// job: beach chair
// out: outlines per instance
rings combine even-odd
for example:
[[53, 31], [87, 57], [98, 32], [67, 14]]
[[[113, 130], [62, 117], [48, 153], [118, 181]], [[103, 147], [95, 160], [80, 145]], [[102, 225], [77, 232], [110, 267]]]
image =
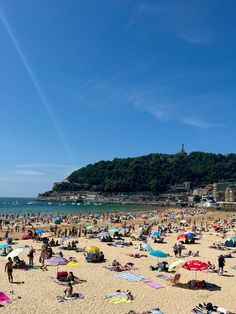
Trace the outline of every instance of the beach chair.
[[177, 273], [176, 273], [174, 277], [171, 277], [169, 281], [171, 281], [169, 282], [173, 284], [171, 285], [175, 285], [178, 284], [180, 280], [181, 274]]

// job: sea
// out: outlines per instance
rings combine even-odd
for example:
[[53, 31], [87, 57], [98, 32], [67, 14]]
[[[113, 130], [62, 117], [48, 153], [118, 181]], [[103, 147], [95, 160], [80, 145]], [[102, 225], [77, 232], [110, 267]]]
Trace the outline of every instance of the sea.
[[72, 203], [66, 203], [54, 202], [40, 201], [34, 198], [10, 198], [0, 197], [0, 215], [5, 214], [33, 214], [44, 213], [53, 214], [80, 213], [90, 213], [113, 212], [125, 212], [127, 213], [135, 211], [139, 211], [143, 210], [150, 209], [154, 210], [154, 207], [141, 205], [114, 204], [90, 203], [78, 203], [80, 204]]

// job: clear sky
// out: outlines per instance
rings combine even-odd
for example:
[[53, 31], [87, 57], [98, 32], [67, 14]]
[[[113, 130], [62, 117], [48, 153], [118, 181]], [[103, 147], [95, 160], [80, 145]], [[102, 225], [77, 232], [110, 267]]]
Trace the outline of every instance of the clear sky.
[[71, 171], [93, 162], [118, 157], [137, 156], [155, 152], [172, 153], [179, 150], [181, 143], [185, 143], [187, 151], [202, 151], [226, 153], [235, 152], [236, 124], [235, 86], [236, 80], [236, 0], [90, 0], [0, 0], [0, 152], [0, 196], [34, 196], [51, 188], [54, 181], [60, 181], [69, 175]]

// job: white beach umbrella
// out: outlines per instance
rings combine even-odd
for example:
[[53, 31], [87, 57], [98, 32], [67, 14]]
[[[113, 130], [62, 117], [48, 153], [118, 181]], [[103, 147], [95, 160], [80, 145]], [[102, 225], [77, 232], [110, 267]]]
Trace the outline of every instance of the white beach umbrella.
[[6, 258], [7, 260], [9, 257], [13, 258], [17, 256], [18, 256], [23, 253], [24, 249], [25, 248], [18, 248], [14, 250], [7, 255]]

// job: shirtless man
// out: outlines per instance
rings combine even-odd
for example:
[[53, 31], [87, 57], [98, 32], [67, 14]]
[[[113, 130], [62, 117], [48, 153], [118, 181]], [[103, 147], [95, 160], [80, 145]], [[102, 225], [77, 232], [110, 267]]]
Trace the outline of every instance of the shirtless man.
[[12, 274], [13, 270], [13, 262], [11, 258], [12, 257], [8, 257], [8, 261], [5, 265], [5, 273], [7, 270], [8, 278], [9, 282], [12, 283], [13, 283], [13, 278]]

